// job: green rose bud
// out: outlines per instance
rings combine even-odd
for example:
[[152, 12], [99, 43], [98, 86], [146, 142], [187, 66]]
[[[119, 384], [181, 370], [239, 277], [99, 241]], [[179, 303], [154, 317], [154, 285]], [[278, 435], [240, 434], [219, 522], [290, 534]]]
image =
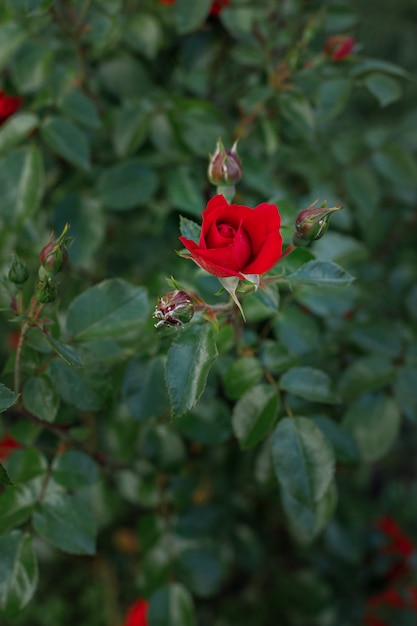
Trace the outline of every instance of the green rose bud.
[[341, 206], [336, 206], [331, 208], [327, 208], [324, 206], [317, 208], [312, 208], [313, 204], [310, 207], [300, 212], [295, 221], [295, 232], [293, 236], [293, 243], [297, 246], [308, 246], [312, 241], [320, 239], [324, 234], [328, 227], [331, 215], [336, 211], [342, 208]]
[[55, 301], [57, 296], [57, 291], [55, 287], [48, 278], [43, 281], [41, 280], [36, 283], [35, 290], [35, 296], [38, 302], [42, 304], [46, 304], [51, 303]]
[[12, 263], [9, 270], [8, 276], [9, 280], [17, 285], [23, 285], [27, 281], [29, 276], [29, 272], [27, 267], [25, 263], [20, 260], [16, 254], [13, 257]]
[[208, 170], [208, 179], [213, 185], [222, 186], [234, 185], [241, 179], [242, 173], [241, 163], [237, 151], [237, 142], [234, 143], [231, 150], [226, 150], [221, 139], [219, 139], [217, 143], [215, 154], [213, 156], [209, 155], [210, 158]]
[[169, 292], [160, 298], [153, 314], [153, 318], [160, 320], [155, 325], [156, 329], [164, 326], [181, 326], [191, 320], [194, 315], [194, 305], [190, 296], [185, 292], [181, 290], [174, 290]]
[[67, 244], [71, 239], [65, 236], [69, 229], [69, 225], [67, 222], [61, 234], [58, 238], [47, 243], [42, 250], [40, 254], [40, 262], [43, 269], [47, 276], [51, 278], [57, 273], [64, 269], [68, 261], [68, 253]]

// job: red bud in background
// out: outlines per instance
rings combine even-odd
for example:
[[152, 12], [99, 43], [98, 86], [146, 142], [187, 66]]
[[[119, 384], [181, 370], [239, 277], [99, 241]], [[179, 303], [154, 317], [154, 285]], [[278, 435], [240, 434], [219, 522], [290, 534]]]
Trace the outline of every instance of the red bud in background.
[[340, 34], [329, 37], [326, 41], [324, 47], [324, 53], [328, 56], [334, 61], [340, 61], [346, 57], [350, 55], [356, 43], [355, 39], [346, 35]]

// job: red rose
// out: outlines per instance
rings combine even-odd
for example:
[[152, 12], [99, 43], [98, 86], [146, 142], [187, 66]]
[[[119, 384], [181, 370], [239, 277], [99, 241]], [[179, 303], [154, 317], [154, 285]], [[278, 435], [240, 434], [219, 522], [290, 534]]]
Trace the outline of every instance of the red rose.
[[262, 203], [254, 209], [244, 206], [229, 204], [222, 195], [216, 195], [208, 203], [202, 215], [203, 220], [199, 244], [180, 236], [181, 241], [191, 254], [192, 259], [201, 267], [210, 273], [218, 277], [224, 277], [235, 276], [245, 280], [245, 275], [256, 274], [263, 274], [274, 266], [281, 256], [282, 248], [282, 238], [279, 231], [280, 225], [280, 216], [277, 207], [272, 204]]
[[20, 448], [22, 445], [11, 436], [5, 433], [0, 439], [0, 461], [6, 460], [15, 450]]
[[334, 61], [339, 61], [346, 57], [350, 55], [354, 47], [356, 42], [353, 38], [346, 35], [339, 34], [329, 37], [326, 41], [324, 47], [324, 52]]
[[18, 110], [22, 102], [22, 98], [19, 96], [10, 96], [0, 89], [0, 125], [3, 123], [12, 115]]
[[126, 614], [125, 619], [123, 626], [148, 626], [147, 615], [149, 604], [146, 600], [140, 599], [130, 606]]

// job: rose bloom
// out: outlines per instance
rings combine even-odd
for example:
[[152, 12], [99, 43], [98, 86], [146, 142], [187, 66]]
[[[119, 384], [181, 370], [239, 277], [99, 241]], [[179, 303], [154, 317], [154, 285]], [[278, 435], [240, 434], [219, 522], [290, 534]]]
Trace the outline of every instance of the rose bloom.
[[[218, 16], [222, 9], [228, 6], [229, 6], [229, 4], [230, 0], [215, 0], [212, 5], [210, 11], [210, 15], [214, 16]], [[160, 0], [160, 3], [166, 5], [171, 5], [175, 3], [175, 0]]]
[[128, 608], [123, 625], [124, 626], [148, 626], [147, 615], [149, 604], [146, 600], [140, 599], [133, 604]]
[[0, 439], [0, 461], [3, 461], [10, 457], [15, 450], [20, 448], [22, 445], [11, 436], [5, 433]]
[[3, 123], [20, 108], [23, 99], [19, 96], [12, 96], [5, 93], [4, 91], [0, 90], [0, 125]]
[[325, 54], [329, 56], [333, 61], [339, 61], [350, 55], [354, 47], [356, 42], [354, 38], [342, 34], [338, 34], [330, 37], [325, 41], [324, 50]]
[[179, 238], [190, 253], [193, 260], [206, 271], [218, 277], [226, 277], [235, 276], [245, 280], [245, 275], [265, 273], [275, 265], [281, 256], [282, 250], [282, 238], [279, 230], [280, 226], [280, 216], [276, 205], [263, 203], [252, 209], [248, 207], [234, 204], [230, 205], [221, 194], [212, 197], [202, 215], [202, 226], [199, 244], [184, 237]]

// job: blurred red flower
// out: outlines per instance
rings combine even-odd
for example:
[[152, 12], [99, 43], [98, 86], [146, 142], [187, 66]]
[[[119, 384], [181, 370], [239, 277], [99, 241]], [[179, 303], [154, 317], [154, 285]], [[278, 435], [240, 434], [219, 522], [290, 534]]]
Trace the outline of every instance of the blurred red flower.
[[17, 441], [11, 436], [5, 433], [0, 439], [0, 461], [4, 461], [17, 449], [21, 447], [21, 444]]
[[395, 520], [388, 516], [384, 516], [377, 521], [376, 525], [386, 540], [379, 549], [380, 554], [389, 556], [391, 563], [385, 578], [391, 582], [409, 574], [411, 570], [408, 560], [411, 556], [415, 554], [416, 550], [413, 542], [397, 523]]
[[[374, 595], [368, 599], [365, 614], [364, 622], [366, 626], [395, 626], [396, 623], [392, 621], [397, 613], [403, 609], [416, 612], [416, 623], [417, 621], [417, 587], [410, 587], [400, 591], [393, 588], [389, 588], [380, 593]], [[391, 615], [392, 619], [384, 615]], [[383, 621], [388, 618], [389, 622]]]
[[329, 37], [326, 41], [324, 47], [324, 53], [330, 57], [334, 61], [339, 61], [350, 55], [356, 43], [355, 39], [346, 35], [339, 34]]
[[149, 604], [146, 600], [139, 599], [128, 608], [123, 625], [124, 626], [148, 626], [147, 615]]
[[19, 96], [11, 96], [0, 89], [0, 125], [2, 124], [12, 115], [19, 109], [22, 103], [22, 98]]
[[[231, 0], [214, 0], [210, 10], [210, 15], [214, 16], [218, 16], [222, 9], [228, 6], [230, 1]], [[175, 0], [159, 0], [161, 4], [167, 5], [171, 5], [175, 3]]]

